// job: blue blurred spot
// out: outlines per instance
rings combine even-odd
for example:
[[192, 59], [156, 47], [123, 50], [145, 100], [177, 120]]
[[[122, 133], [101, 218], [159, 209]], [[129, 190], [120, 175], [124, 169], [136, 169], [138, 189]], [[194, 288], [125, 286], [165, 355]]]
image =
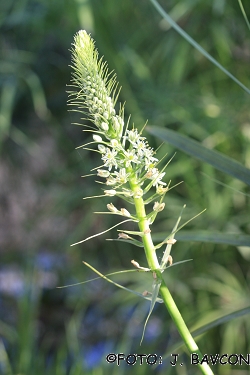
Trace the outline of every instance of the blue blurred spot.
[[22, 272], [20, 270], [13, 268], [12, 268], [7, 267], [0, 270], [0, 292], [16, 297], [19, 297], [23, 295], [25, 291], [25, 285], [24, 276]]
[[87, 369], [91, 369], [99, 365], [107, 351], [107, 346], [105, 342], [103, 341], [104, 342], [99, 342], [92, 346], [84, 350], [84, 364]]

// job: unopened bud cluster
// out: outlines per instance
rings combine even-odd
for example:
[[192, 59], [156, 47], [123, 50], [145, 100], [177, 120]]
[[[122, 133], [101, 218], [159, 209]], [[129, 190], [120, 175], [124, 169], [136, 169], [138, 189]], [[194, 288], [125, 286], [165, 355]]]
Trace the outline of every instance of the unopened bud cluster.
[[[119, 114], [116, 114], [115, 106], [116, 102], [114, 95], [116, 88], [115, 76], [110, 78], [109, 75], [106, 62], [98, 61], [98, 53], [95, 48], [93, 39], [89, 36], [85, 30], [81, 30], [75, 35], [74, 46], [72, 53], [73, 67], [74, 71], [72, 80], [75, 85], [81, 89], [78, 93], [72, 93], [74, 98], [73, 100], [79, 104], [81, 101], [81, 109], [87, 109], [89, 116], [99, 130], [109, 139], [119, 137], [121, 136], [124, 123], [123, 118], [123, 112], [121, 109]], [[111, 98], [111, 92], [113, 96]]]

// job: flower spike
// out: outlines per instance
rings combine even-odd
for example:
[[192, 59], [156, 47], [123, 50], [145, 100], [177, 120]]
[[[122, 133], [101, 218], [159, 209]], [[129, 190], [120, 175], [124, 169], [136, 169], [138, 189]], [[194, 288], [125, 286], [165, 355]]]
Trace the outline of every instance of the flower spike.
[[[119, 215], [128, 218], [106, 230], [88, 237], [72, 245], [77, 245], [103, 234], [120, 225], [129, 222], [136, 224], [138, 230], [118, 230], [119, 235], [117, 241], [124, 241], [144, 249], [148, 267], [141, 267], [134, 259], [132, 263], [138, 272], [147, 272], [153, 281], [151, 293], [147, 291], [140, 293], [130, 290], [119, 284], [114, 282], [85, 262], [82, 262], [101, 277], [119, 287], [150, 300], [150, 308], [144, 326], [141, 341], [142, 342], [147, 324], [156, 302], [164, 302], [190, 352], [200, 353], [168, 289], [162, 274], [168, 268], [183, 262], [178, 262], [172, 265], [172, 258], [169, 253], [175, 241], [174, 234], [186, 224], [179, 226], [180, 215], [175, 226], [170, 234], [162, 243], [155, 245], [153, 241], [150, 228], [157, 216], [165, 207], [164, 199], [165, 195], [172, 187], [164, 181], [167, 167], [172, 158], [162, 167], [159, 167], [164, 159], [158, 160], [156, 153], [149, 145], [145, 137], [133, 126], [129, 128], [130, 116], [124, 125], [124, 104], [118, 104], [118, 110], [116, 107], [120, 90], [115, 73], [109, 72], [107, 63], [99, 57], [93, 39], [85, 30], [80, 30], [75, 36], [72, 51], [72, 90], [69, 94], [69, 103], [73, 111], [78, 111], [82, 116], [81, 121], [89, 120], [93, 125], [86, 124], [86, 132], [92, 133], [92, 140], [81, 146], [83, 149], [97, 152], [100, 156], [102, 161], [101, 165], [90, 170], [99, 178], [104, 180], [96, 182], [107, 185], [102, 195], [83, 198], [88, 199], [98, 197], [108, 198], [113, 197], [133, 205], [132, 214], [125, 208], [121, 207], [117, 208], [110, 202], [107, 206], [108, 212], [101, 213]], [[167, 245], [161, 261], [159, 261], [156, 250], [165, 244]], [[146, 212], [146, 206], [153, 202], [151, 212]], [[211, 369], [205, 369], [204, 375], [212, 375]], [[91, 145], [97, 145], [95, 150], [87, 147]], [[129, 235], [140, 236], [138, 241]], [[162, 299], [158, 298], [160, 292]], [[202, 369], [207, 365], [201, 365]]]

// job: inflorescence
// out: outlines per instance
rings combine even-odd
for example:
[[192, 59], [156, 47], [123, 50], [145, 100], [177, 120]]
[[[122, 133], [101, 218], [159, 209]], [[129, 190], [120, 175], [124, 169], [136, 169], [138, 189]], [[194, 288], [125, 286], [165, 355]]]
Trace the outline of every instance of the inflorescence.
[[[97, 176], [106, 179], [105, 184], [110, 188], [104, 191], [104, 195], [111, 196], [117, 195], [130, 202], [134, 199], [141, 197], [149, 191], [151, 187], [155, 187], [156, 191], [151, 197], [144, 201], [145, 204], [155, 200], [159, 197], [163, 198], [169, 187], [162, 180], [165, 174], [164, 170], [166, 166], [160, 171], [157, 167], [159, 161], [155, 156], [154, 150], [150, 148], [146, 140], [136, 129], [128, 130], [128, 121], [125, 127], [124, 122], [124, 106], [120, 106], [119, 113], [115, 110], [118, 94], [117, 87], [116, 76], [109, 73], [107, 65], [102, 59], [98, 60], [98, 53], [95, 48], [94, 41], [85, 30], [81, 30], [75, 35], [72, 52], [73, 56], [73, 64], [72, 66], [74, 71], [72, 79], [73, 85], [79, 90], [70, 92], [70, 98], [69, 103], [87, 116], [93, 123], [95, 127], [88, 127], [88, 131], [93, 132], [93, 141], [81, 147], [85, 147], [93, 143], [97, 143], [97, 150], [101, 155], [103, 165], [97, 169]], [[161, 209], [163, 205], [161, 198], [160, 203], [156, 202], [154, 210]], [[131, 180], [138, 188], [131, 190]]]

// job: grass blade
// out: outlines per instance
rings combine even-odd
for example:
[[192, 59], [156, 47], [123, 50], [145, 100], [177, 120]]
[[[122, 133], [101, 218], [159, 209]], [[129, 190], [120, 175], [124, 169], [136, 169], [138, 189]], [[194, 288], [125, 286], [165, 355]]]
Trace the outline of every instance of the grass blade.
[[8, 355], [5, 349], [4, 343], [3, 342], [1, 338], [0, 343], [0, 366], [2, 370], [3, 370], [5, 375], [13, 375], [13, 373], [11, 367], [11, 366]]
[[247, 17], [246, 13], [241, 0], [238, 0], [239, 4], [240, 7], [244, 18], [247, 25], [250, 31], [250, 24]]
[[107, 241], [111, 241], [124, 242], [128, 244], [128, 243], [141, 248], [145, 248], [144, 247], [143, 243], [134, 239], [132, 240], [119, 238], [117, 239], [106, 239]]
[[157, 127], [147, 127], [148, 132], [153, 135], [173, 145], [184, 152], [198, 159], [211, 165], [215, 168], [231, 176], [240, 180], [249, 185], [250, 185], [250, 170], [238, 162], [231, 158], [217, 151], [208, 149], [202, 145], [198, 142], [184, 135], [169, 129]]
[[204, 56], [222, 71], [235, 82], [243, 89], [249, 94], [250, 94], [250, 90], [235, 77], [226, 69], [218, 62], [206, 51], [193, 39], [171, 18], [159, 4], [156, 0], [150, 0], [151, 2], [164, 19], [185, 39], [189, 43], [195, 48]]
[[[237, 318], [241, 317], [245, 315], [250, 314], [250, 307], [247, 307], [229, 314], [225, 315], [222, 317], [218, 318], [211, 322], [206, 324], [203, 326], [193, 331], [191, 331], [193, 337], [196, 337], [206, 332], [211, 329], [220, 325], [231, 321]], [[180, 339], [176, 344], [171, 347], [163, 357], [163, 359], [166, 359], [170, 355], [177, 350], [182, 346], [183, 346], [183, 343]]]
[[[192, 241], [199, 242], [218, 243], [231, 245], [236, 246], [250, 246], [250, 235], [235, 233], [221, 233], [211, 232], [203, 230], [192, 231], [188, 230], [188, 231], [183, 230], [175, 235], [176, 240], [181, 241]], [[154, 241], [160, 241], [165, 239], [165, 233], [157, 233], [152, 236]]]

